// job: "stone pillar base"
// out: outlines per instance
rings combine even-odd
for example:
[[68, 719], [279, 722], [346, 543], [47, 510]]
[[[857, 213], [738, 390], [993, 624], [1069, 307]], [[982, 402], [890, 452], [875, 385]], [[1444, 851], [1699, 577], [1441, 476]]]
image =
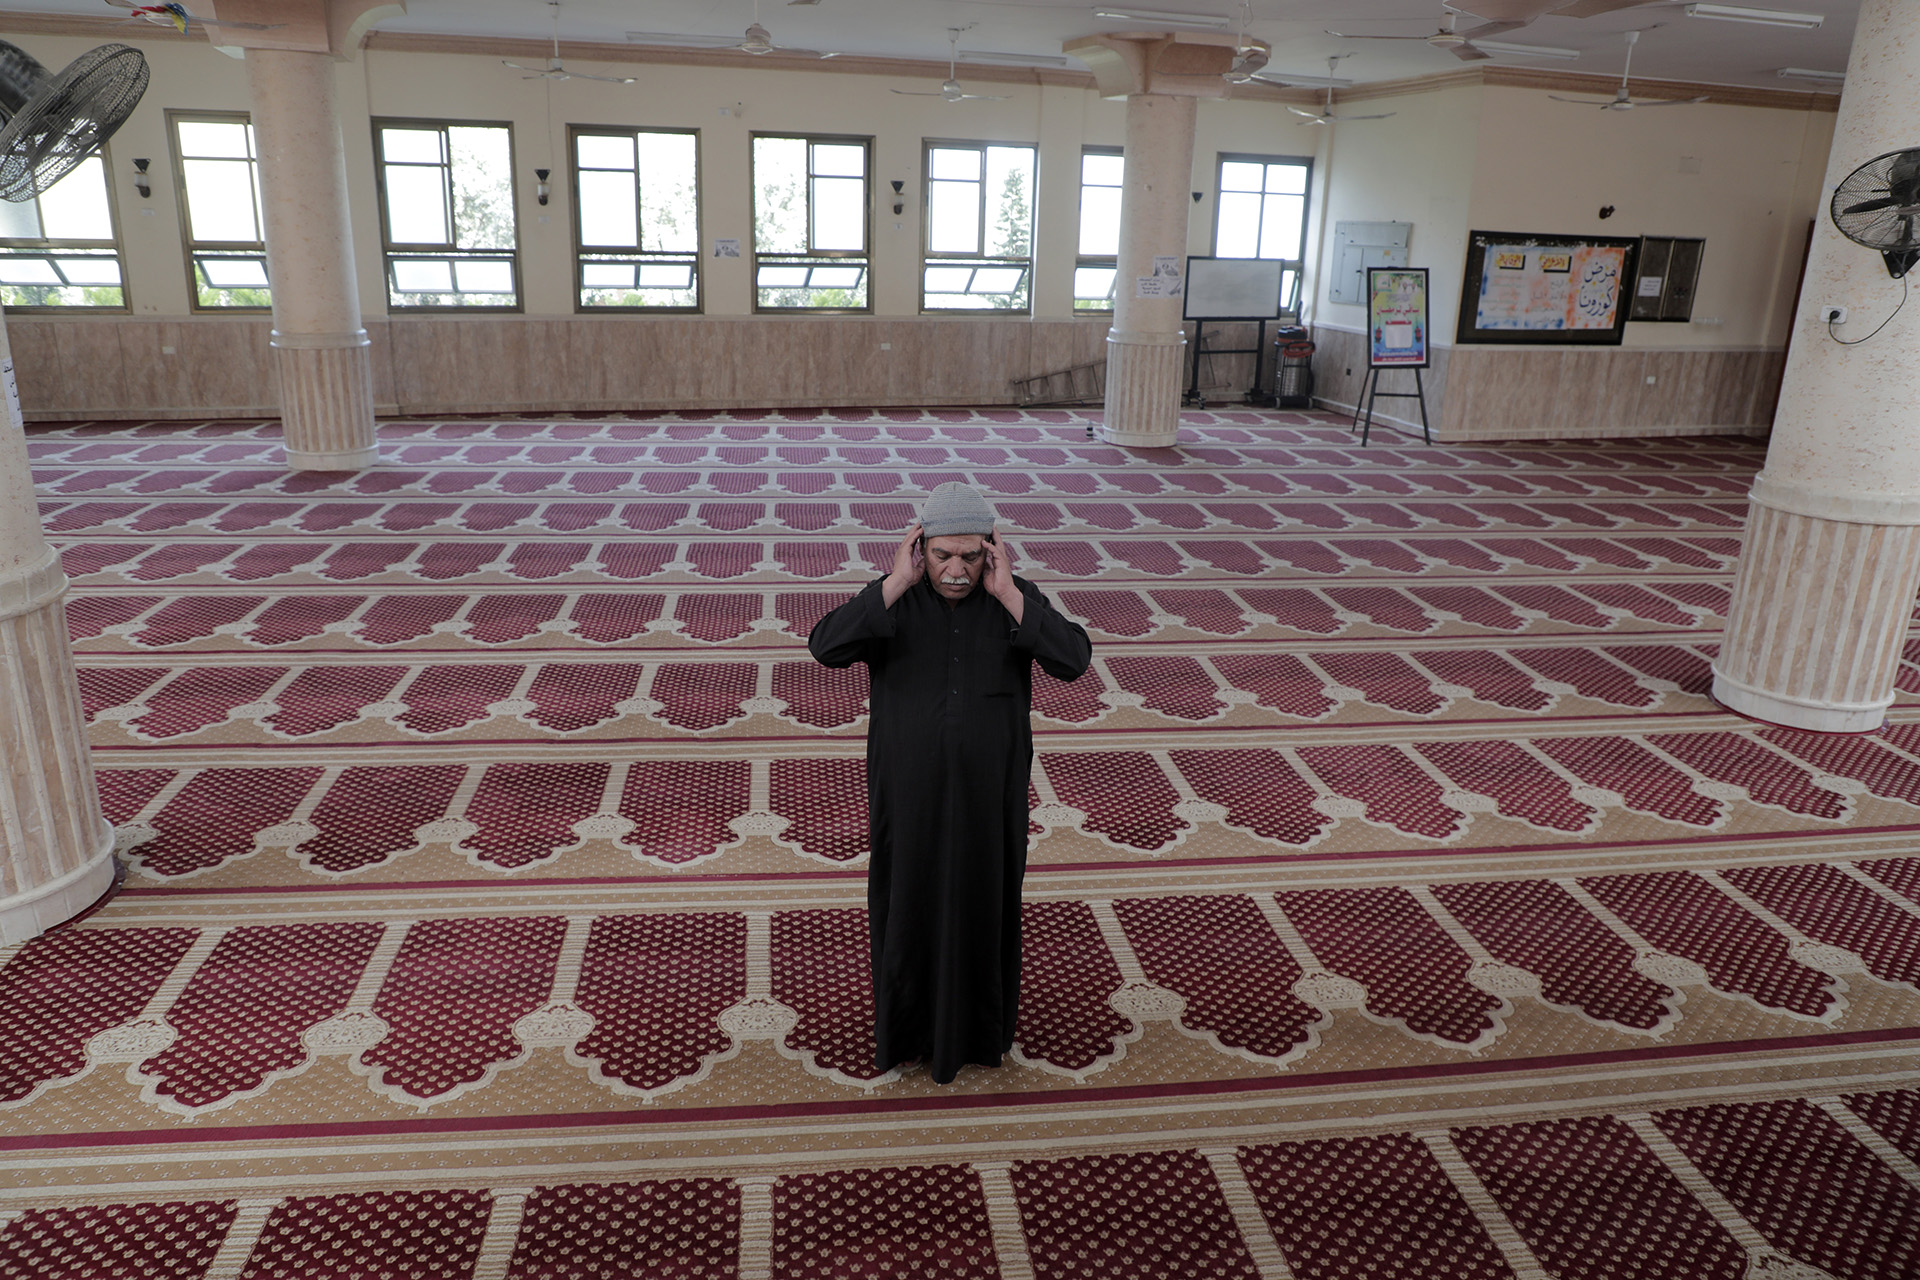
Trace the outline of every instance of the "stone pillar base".
[[113, 879], [113, 830], [102, 817], [74, 670], [63, 603], [66, 581], [58, 557], [50, 551], [25, 572], [0, 579], [0, 757], [8, 766], [0, 772], [0, 946], [24, 941], [77, 914], [107, 891]]
[[1108, 443], [1135, 448], [1166, 448], [1176, 445], [1187, 339], [1179, 329], [1170, 333], [1110, 331], [1107, 337], [1108, 351], [1103, 422], [1095, 428], [1097, 436]]
[[378, 462], [373, 406], [369, 339], [363, 329], [350, 334], [291, 334], [274, 331], [271, 344], [275, 350], [288, 466], [295, 470], [360, 470]]
[[1894, 697], [1894, 680], [1920, 579], [1920, 524], [1858, 522], [1805, 514], [1769, 504], [1764, 477], [1750, 497], [1750, 514], [1724, 642], [1714, 666], [1713, 696], [1735, 712], [1784, 726], [1826, 732], [1865, 732], [1879, 728]]

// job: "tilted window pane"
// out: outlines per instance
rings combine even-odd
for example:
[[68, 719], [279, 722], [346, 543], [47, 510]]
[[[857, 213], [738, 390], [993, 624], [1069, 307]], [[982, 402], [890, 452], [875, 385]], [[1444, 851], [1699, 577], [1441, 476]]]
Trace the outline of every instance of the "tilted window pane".
[[1118, 188], [1088, 187], [1083, 189], [1080, 226], [1079, 253], [1086, 255], [1117, 255], [1120, 229], [1121, 192]]
[[980, 250], [979, 183], [935, 181], [929, 184], [929, 250], [936, 253], [974, 253]]
[[974, 148], [936, 148], [931, 149], [929, 155], [929, 175], [932, 180], [977, 181], [981, 176], [982, 158], [979, 150]]
[[415, 129], [400, 127], [383, 127], [381, 131], [383, 159], [390, 163], [442, 164], [446, 159], [441, 131], [434, 129]]
[[588, 263], [582, 265], [582, 286], [591, 289], [630, 289], [635, 286], [636, 268], [632, 263]]
[[42, 239], [37, 202], [31, 198], [20, 202], [0, 201], [0, 237], [11, 239]]
[[639, 139], [640, 157], [639, 161], [643, 248], [654, 251], [698, 253], [697, 139], [691, 134], [640, 134]]
[[1124, 170], [1124, 156], [1101, 153], [1082, 155], [1082, 182], [1086, 184], [1118, 187], [1123, 184]]
[[693, 282], [693, 266], [689, 264], [654, 263], [641, 265], [638, 274], [640, 287], [651, 289], [690, 289]]
[[1298, 196], [1271, 195], [1266, 197], [1261, 236], [1261, 257], [1292, 259], [1300, 255], [1305, 198]]
[[403, 293], [450, 293], [453, 289], [451, 262], [444, 260], [395, 260], [392, 264], [395, 291]]
[[1114, 283], [1118, 271], [1111, 267], [1078, 267], [1075, 272], [1074, 289], [1076, 305], [1093, 304], [1098, 310], [1112, 307]]
[[509, 131], [502, 127], [450, 126], [448, 132], [454, 200], [455, 245], [462, 248], [513, 249], [516, 244]]
[[1033, 185], [1034, 151], [1024, 147], [988, 147], [987, 152], [987, 218], [985, 252], [993, 255], [1023, 258], [1031, 252], [1033, 216]]
[[816, 176], [837, 176], [865, 178], [865, 148], [859, 145], [819, 143], [812, 146], [812, 174]]
[[1216, 255], [1222, 257], [1255, 257], [1258, 253], [1262, 197], [1256, 194], [1244, 194], [1222, 191], [1218, 201], [1218, 227], [1215, 249]]
[[94, 155], [83, 161], [39, 197], [40, 212], [48, 239], [71, 239], [113, 241], [112, 221], [107, 195], [104, 166], [99, 155]]
[[181, 154], [190, 157], [247, 159], [251, 156], [247, 124], [235, 121], [182, 121], [177, 122]]
[[864, 275], [865, 267], [843, 266], [817, 266], [812, 269], [810, 285], [817, 289], [852, 289], [859, 285]]
[[120, 266], [116, 257], [99, 256], [83, 258], [56, 258], [56, 267], [68, 283], [76, 285], [118, 285], [122, 282]]
[[390, 241], [397, 244], [448, 244], [451, 238], [442, 168], [433, 167], [388, 166], [386, 170], [387, 209]]
[[639, 247], [639, 226], [635, 178], [631, 171], [584, 170], [578, 174], [580, 210], [581, 243], [586, 246], [614, 246], [635, 248]]
[[250, 163], [243, 160], [186, 159], [182, 162], [187, 199], [190, 238], [199, 242], [258, 242], [263, 238], [255, 216], [254, 191]]
[[582, 168], [604, 168], [632, 170], [635, 166], [634, 139], [630, 136], [618, 136], [591, 134], [581, 134], [576, 139], [577, 164]]
[[1018, 289], [1026, 274], [1025, 267], [983, 267], [975, 272], [969, 291], [975, 293], [1010, 293]]
[[805, 286], [808, 281], [811, 269], [805, 266], [762, 266], [757, 273], [757, 285], [762, 288], [789, 288]]
[[1307, 169], [1305, 165], [1283, 164], [1269, 164], [1267, 168], [1265, 189], [1269, 193], [1304, 195], [1306, 188]]
[[1223, 191], [1244, 191], [1261, 192], [1264, 188], [1266, 166], [1258, 162], [1222, 162], [1221, 169], [1220, 186]]
[[267, 288], [268, 280], [263, 261], [247, 258], [226, 258], [209, 256], [198, 258], [197, 262], [209, 285], [218, 288]]
[[971, 266], [955, 267], [945, 267], [929, 266], [925, 271], [925, 290], [928, 294], [965, 292], [971, 282], [975, 271]]
[[759, 252], [802, 252], [806, 251], [807, 224], [805, 168], [807, 145], [803, 139], [756, 138], [753, 147], [755, 247]]
[[862, 250], [865, 246], [865, 182], [857, 178], [813, 178], [813, 221], [811, 250]]
[[512, 294], [514, 290], [512, 266], [507, 262], [482, 260], [457, 260], [454, 264], [455, 280], [459, 291], [465, 293]]

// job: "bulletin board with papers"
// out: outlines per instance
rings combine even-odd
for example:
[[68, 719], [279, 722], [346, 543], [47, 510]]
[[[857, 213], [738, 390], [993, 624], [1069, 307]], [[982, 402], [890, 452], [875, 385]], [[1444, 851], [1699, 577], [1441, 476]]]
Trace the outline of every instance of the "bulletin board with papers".
[[1456, 339], [1460, 343], [1572, 345], [1619, 345], [1630, 309], [1638, 239], [1473, 231], [1469, 237]]

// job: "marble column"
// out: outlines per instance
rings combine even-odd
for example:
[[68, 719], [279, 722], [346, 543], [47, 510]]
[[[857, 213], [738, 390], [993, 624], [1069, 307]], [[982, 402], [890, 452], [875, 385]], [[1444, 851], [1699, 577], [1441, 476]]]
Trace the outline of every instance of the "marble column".
[[1880, 255], [1841, 236], [1825, 204], [1835, 185], [1869, 159], [1920, 142], [1920, 5], [1911, 0], [1863, 0], [1815, 230], [1766, 463], [1750, 493], [1748, 525], [1724, 642], [1714, 666], [1714, 696], [1734, 711], [1766, 721], [1810, 730], [1859, 732], [1877, 729], [1894, 697], [1893, 681], [1920, 584], [1920, 332], [1920, 306], [1910, 305], [1877, 335], [1853, 347], [1832, 340], [1820, 312], [1827, 303], [1847, 306], [1850, 322], [1834, 328], [1844, 341], [1864, 338], [1902, 298]]
[[246, 51], [253, 121], [259, 149], [269, 275], [272, 287], [274, 330], [271, 342], [279, 381], [288, 465], [295, 470], [358, 470], [377, 462], [369, 340], [362, 323], [355, 273], [344, 151], [335, 100], [335, 58], [327, 52], [252, 47]]
[[0, 320], [0, 380], [4, 381], [6, 406], [0, 428], [0, 946], [24, 941], [74, 916], [104, 894], [113, 882], [113, 831], [102, 816], [62, 602], [68, 585], [59, 556], [44, 538], [33, 488], [11, 354]]
[[1187, 345], [1182, 320], [1183, 297], [1138, 297], [1138, 278], [1154, 276], [1154, 258], [1174, 256], [1184, 272], [1197, 101], [1193, 97], [1141, 92], [1127, 97], [1124, 182], [1114, 317], [1108, 336], [1105, 410], [1098, 434], [1110, 443], [1138, 447], [1171, 447], [1176, 440]]

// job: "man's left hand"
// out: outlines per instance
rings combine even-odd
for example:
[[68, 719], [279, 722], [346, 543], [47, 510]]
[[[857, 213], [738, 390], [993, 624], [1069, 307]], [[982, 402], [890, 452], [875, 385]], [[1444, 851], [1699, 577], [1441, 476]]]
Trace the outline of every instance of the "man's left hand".
[[1014, 567], [1012, 554], [1006, 544], [999, 542], [996, 534], [993, 540], [984, 543], [986, 562], [983, 584], [987, 591], [997, 599], [1012, 617], [1016, 626], [1023, 621], [1024, 598], [1013, 578]]

